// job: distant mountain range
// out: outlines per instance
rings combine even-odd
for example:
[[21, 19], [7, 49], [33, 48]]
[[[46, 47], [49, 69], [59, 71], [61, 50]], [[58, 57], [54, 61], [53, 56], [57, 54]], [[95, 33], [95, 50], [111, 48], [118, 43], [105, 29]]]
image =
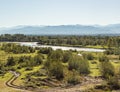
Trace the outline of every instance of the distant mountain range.
[[113, 24], [105, 26], [93, 25], [87, 25], [89, 26], [85, 25], [67, 25], [51, 26], [18, 26], [10, 28], [0, 28], [0, 34], [18, 34], [33, 35], [90, 35], [105, 34], [120, 34], [120, 24]]

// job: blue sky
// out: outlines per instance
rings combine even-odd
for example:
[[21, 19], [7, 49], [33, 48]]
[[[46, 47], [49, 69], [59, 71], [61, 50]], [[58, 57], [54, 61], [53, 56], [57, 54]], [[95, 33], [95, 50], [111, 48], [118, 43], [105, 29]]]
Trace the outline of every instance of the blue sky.
[[12, 26], [23, 25], [61, 25], [76, 24], [91, 25], [98, 24], [103, 25], [120, 23], [120, 0], [0, 0], [0, 27]]

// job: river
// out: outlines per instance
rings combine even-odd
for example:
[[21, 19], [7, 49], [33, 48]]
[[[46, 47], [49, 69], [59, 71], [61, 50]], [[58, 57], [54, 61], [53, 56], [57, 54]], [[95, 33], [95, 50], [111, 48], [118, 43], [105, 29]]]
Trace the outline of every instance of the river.
[[37, 42], [14, 42], [17, 43], [23, 46], [24, 44], [24, 46], [37, 47], [50, 47], [54, 50], [58, 49], [65, 50], [74, 50], [81, 51], [94, 52], [104, 52], [106, 50], [102, 49], [98, 49], [90, 48], [86, 48], [72, 47], [59, 46], [45, 45], [38, 45]]

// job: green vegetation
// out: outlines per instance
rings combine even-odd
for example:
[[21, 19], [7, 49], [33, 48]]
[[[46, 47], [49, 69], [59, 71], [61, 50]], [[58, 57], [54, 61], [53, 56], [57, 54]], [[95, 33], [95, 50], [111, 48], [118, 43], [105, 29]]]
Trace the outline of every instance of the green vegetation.
[[5, 35], [1, 35], [0, 37], [0, 41], [3, 42], [7, 41], [20, 42], [40, 42], [37, 44], [52, 45], [67, 46], [83, 47], [99, 48], [111, 48], [117, 46], [119, 46], [120, 37], [116, 36], [115, 37], [109, 36], [32, 36], [34, 35], [30, 36], [32, 35], [27, 36], [22, 34], [16, 34], [12, 35], [6, 34]]
[[22, 53], [34, 53], [35, 52], [34, 48], [25, 46], [15, 45], [17, 44], [5, 43], [7, 44], [2, 44], [2, 45], [1, 49], [5, 51], [6, 52], [10, 53], [11, 52], [15, 54]]
[[75, 70], [73, 70], [69, 72], [67, 79], [67, 83], [75, 85], [79, 83], [80, 83], [81, 79], [79, 73]]
[[[12, 75], [13, 74], [8, 71], [14, 71], [22, 74], [12, 83], [18, 86], [23, 87], [27, 89], [37, 89], [42, 88], [47, 89], [45, 88], [63, 87], [63, 88], [75, 85], [80, 85], [78, 84], [85, 86], [86, 83], [91, 85], [93, 86], [91, 90], [95, 90], [95, 92], [99, 91], [97, 90], [103, 90], [99, 92], [116, 90], [120, 90], [120, 49], [119, 45], [120, 39], [119, 37], [111, 37], [103, 36], [105, 37], [97, 36], [36, 36], [14, 35], [0, 35], [1, 41], [38, 41], [40, 45], [41, 44], [52, 45], [58, 45], [73, 46], [97, 48], [106, 48], [106, 50], [104, 53], [96, 52], [81, 52], [69, 50], [70, 51], [65, 51], [58, 49], [59, 50], [54, 50], [51, 48], [36, 48], [24, 46], [21, 46], [14, 43], [10, 43], [2, 42], [0, 45], [0, 88], [2, 89], [4, 84]], [[7, 88], [8, 91], [11, 88]], [[12, 38], [17, 38], [15, 39]]]
[[74, 69], [80, 73], [81, 74], [89, 74], [89, 66], [88, 61], [83, 58], [79, 57], [81, 56], [76, 55], [76, 56], [71, 57], [70, 61], [68, 62], [68, 66], [69, 70], [73, 70]]
[[101, 73], [104, 78], [108, 79], [113, 76], [114, 76], [115, 72], [114, 70], [114, 66], [109, 62], [103, 61], [105, 62], [101, 62], [100, 65]]

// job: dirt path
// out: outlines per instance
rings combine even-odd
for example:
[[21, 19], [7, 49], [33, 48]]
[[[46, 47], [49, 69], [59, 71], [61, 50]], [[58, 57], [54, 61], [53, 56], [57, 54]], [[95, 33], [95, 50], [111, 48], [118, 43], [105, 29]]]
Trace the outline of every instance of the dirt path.
[[87, 92], [89, 88], [90, 89], [93, 88], [97, 85], [102, 83], [100, 82], [104, 81], [100, 78], [86, 77], [85, 78], [85, 79], [83, 83], [69, 87], [63, 88], [59, 87], [47, 89], [42, 89], [42, 91], [38, 90], [36, 91], [39, 92]]
[[66, 92], [65, 91], [67, 92], [87, 92], [87, 90], [93, 88], [97, 85], [101, 84], [101, 83], [104, 81], [100, 78], [86, 77], [85, 78], [84, 82], [83, 82], [80, 84], [73, 87], [69, 89], [67, 89], [64, 91], [60, 91], [62, 92]]
[[100, 82], [104, 81], [100, 78], [87, 77], [83, 78], [85, 79], [84, 82], [83, 82], [80, 84], [73, 86], [64, 88], [58, 87], [51, 88], [45, 89], [35, 89], [34, 91], [30, 91], [24, 88], [25, 87], [18, 86], [12, 83], [20, 76], [20, 73], [18, 73], [14, 71], [10, 71], [13, 75], [5, 84], [9, 87], [16, 89], [14, 90], [19, 90], [21, 92], [86, 92], [87, 90], [95, 87], [95, 85], [100, 84], [102, 83]]
[[13, 84], [13, 83], [20, 75], [21, 74], [14, 71], [10, 71], [10, 73], [14, 74], [13, 75], [9, 80], [5, 82], [5, 85], [12, 88], [16, 90], [19, 90], [21, 92], [32, 92], [30, 91], [29, 91], [24, 88]]

